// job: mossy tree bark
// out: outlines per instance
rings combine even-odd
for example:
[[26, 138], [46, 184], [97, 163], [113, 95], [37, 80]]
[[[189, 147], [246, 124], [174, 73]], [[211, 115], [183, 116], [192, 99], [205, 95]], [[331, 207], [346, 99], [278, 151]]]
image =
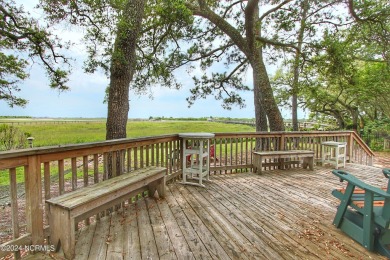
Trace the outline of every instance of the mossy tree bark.
[[126, 127], [128, 118], [129, 104], [129, 86], [134, 74], [136, 63], [136, 47], [141, 31], [141, 26], [144, 13], [145, 0], [129, 0], [126, 5], [121, 18], [118, 22], [117, 34], [114, 46], [114, 52], [112, 56], [110, 72], [110, 81], [108, 99], [108, 111], [106, 127], [106, 139], [109, 140], [111, 139], [126, 138]]
[[[145, 0], [129, 0], [126, 5], [121, 18], [118, 22], [117, 34], [114, 46], [114, 52], [112, 56], [110, 71], [110, 81], [108, 99], [108, 110], [106, 126], [106, 140], [123, 138], [127, 137], [126, 129], [127, 125], [129, 108], [129, 92], [130, 84], [134, 74], [136, 65], [136, 50], [137, 42], [140, 36], [141, 30], [141, 26], [144, 13]], [[107, 173], [109, 178], [119, 175], [124, 169], [125, 154], [119, 151], [108, 154], [107, 160]]]

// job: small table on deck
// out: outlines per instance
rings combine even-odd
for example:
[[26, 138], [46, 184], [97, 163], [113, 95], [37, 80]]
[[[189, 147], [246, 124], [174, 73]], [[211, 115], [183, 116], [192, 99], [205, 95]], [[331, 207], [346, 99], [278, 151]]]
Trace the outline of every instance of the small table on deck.
[[[314, 152], [309, 150], [290, 150], [288, 151], [271, 151], [257, 152], [253, 152], [253, 160], [254, 172], [261, 174], [263, 166], [274, 165], [278, 166], [279, 169], [284, 169], [286, 164], [288, 165], [292, 163], [283, 159], [299, 158], [303, 158], [303, 168], [307, 168], [308, 165], [310, 170], [313, 170], [314, 158]], [[275, 162], [266, 163], [263, 163], [263, 159], [274, 159]], [[275, 160], [278, 159], [276, 163]]]
[[[210, 157], [209, 152], [210, 142], [209, 138], [214, 138], [215, 135], [210, 133], [180, 133], [179, 137], [183, 139], [182, 145], [183, 153], [183, 171], [182, 176], [183, 178], [182, 183], [185, 184], [195, 185], [205, 187], [203, 183], [204, 180], [209, 181], [209, 173]], [[190, 158], [190, 163], [188, 166], [186, 159], [188, 155]]]
[[335, 165], [335, 169], [339, 169], [339, 163], [341, 160], [342, 166], [343, 167], [345, 167], [346, 157], [346, 143], [344, 142], [328, 141], [327, 142], [323, 142], [321, 145], [322, 149], [322, 165], [326, 164], [324, 163], [329, 163]]

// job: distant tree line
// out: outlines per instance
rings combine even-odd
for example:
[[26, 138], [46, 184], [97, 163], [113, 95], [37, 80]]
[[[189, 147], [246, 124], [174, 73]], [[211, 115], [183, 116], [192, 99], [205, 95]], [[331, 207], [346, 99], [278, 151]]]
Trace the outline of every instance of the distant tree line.
[[10, 119], [15, 118], [19, 119], [28, 118], [33, 118], [30, 116], [0, 116], [0, 118], [5, 118], [7, 119], [12, 118]]

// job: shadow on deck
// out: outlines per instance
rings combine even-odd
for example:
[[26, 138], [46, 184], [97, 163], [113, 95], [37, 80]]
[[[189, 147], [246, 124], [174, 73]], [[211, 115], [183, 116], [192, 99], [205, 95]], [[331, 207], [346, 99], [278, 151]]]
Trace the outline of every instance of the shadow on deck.
[[[168, 194], [165, 200], [144, 199], [81, 230], [76, 247], [76, 259], [210, 259], [344, 259], [348, 258], [371, 259], [382, 259], [382, 257], [367, 251], [332, 225], [338, 202], [331, 194], [332, 189], [344, 186], [331, 172], [331, 168], [316, 167], [314, 172], [302, 169], [265, 171], [263, 175], [248, 173], [212, 176], [213, 181], [207, 184], [207, 188], [188, 186], [177, 183], [168, 185]], [[371, 184], [382, 186], [387, 183], [379, 168], [349, 164], [345, 169]], [[34, 255], [40, 259], [50, 255]], [[57, 253], [54, 258], [61, 257]]]

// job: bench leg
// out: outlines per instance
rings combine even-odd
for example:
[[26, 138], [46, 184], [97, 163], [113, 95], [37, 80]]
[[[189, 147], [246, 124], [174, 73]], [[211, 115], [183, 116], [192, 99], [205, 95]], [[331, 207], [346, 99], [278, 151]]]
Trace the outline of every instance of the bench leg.
[[303, 169], [306, 169], [308, 165], [308, 159], [309, 158], [305, 157], [303, 159], [303, 164], [302, 165]]
[[257, 173], [261, 175], [262, 173], [262, 166], [263, 168], [262, 163], [262, 159], [260, 156], [258, 163]]
[[160, 197], [163, 198], [165, 197], [166, 191], [166, 184], [165, 175], [159, 182], [159, 184], [157, 186], [157, 191]]
[[308, 165], [310, 170], [314, 170], [314, 157], [304, 157], [303, 160], [303, 168], [306, 169], [307, 167]]
[[285, 169], [286, 165], [285, 162], [285, 158], [279, 158], [278, 161], [278, 169], [286, 170]]
[[253, 172], [258, 174], [262, 174], [262, 160], [261, 156], [257, 154], [253, 154]]
[[66, 259], [73, 259], [75, 255], [75, 224], [74, 219], [70, 217], [70, 211], [57, 207], [50, 206], [50, 240], [51, 244], [55, 246], [57, 252], [62, 247]]
[[155, 192], [157, 191], [160, 198], [164, 198], [165, 196], [166, 191], [165, 180], [165, 175], [164, 177], [149, 184], [148, 187], [149, 193], [150, 195], [148, 196], [154, 196]]
[[313, 171], [314, 169], [314, 157], [310, 157], [309, 160], [309, 169]]
[[254, 167], [254, 172], [260, 175], [262, 174], [262, 160], [261, 156], [257, 156], [259, 155], [255, 156], [254, 157], [253, 165]]

